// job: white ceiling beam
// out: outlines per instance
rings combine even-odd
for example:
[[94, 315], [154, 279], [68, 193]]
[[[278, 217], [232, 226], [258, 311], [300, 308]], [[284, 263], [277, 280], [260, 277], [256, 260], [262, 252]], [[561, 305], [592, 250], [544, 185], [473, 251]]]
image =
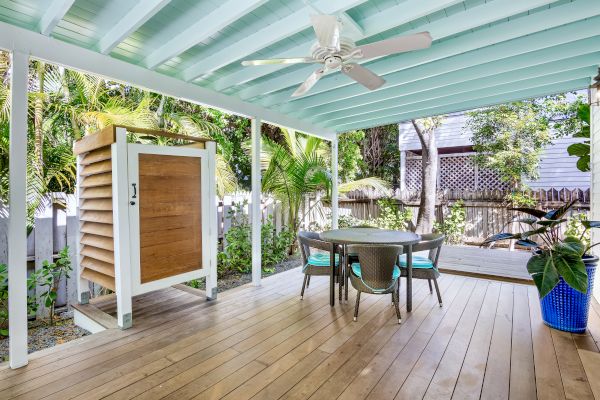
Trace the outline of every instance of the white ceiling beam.
[[430, 94], [414, 101], [410, 100], [403, 102], [399, 101], [395, 106], [383, 106], [367, 112], [362, 112], [355, 114], [350, 113], [340, 117], [327, 121], [326, 126], [337, 126], [364, 120], [377, 118], [382, 115], [386, 116], [409, 112], [415, 112], [433, 106], [437, 107], [480, 98], [495, 94], [518, 91], [523, 89], [588, 77], [593, 75], [596, 70], [595, 66], [598, 61], [598, 57], [596, 53], [593, 57], [587, 57], [589, 62], [583, 68], [580, 63], [574, 62], [572, 66], [568, 64], [554, 69], [548, 66], [531, 68], [499, 76], [497, 80], [493, 79], [480, 80], [463, 84], [463, 88], [452, 87], [440, 90], [438, 94]]
[[47, 36], [51, 34], [53, 30], [60, 21], [66, 14], [73, 4], [75, 0], [53, 0], [50, 4], [48, 8], [44, 13], [41, 18], [39, 24], [39, 30], [41, 34]]
[[[367, 18], [369, 28], [367, 30], [357, 23], [345, 12], [341, 14], [341, 18], [344, 23], [344, 28], [349, 25], [351, 30], [360, 30], [361, 38], [372, 36], [393, 28], [395, 26], [401, 25], [461, 2], [463, 0], [436, 0], [432, 1], [412, 0], [408, 0], [398, 5], [386, 9], [384, 13], [378, 14]], [[221, 90], [257, 79], [282, 69], [290, 66], [288, 65], [268, 65], [259, 67], [245, 68], [221, 78], [214, 82], [212, 86], [215, 90]], [[270, 57], [277, 58], [299, 57], [307, 55], [314, 40], [309, 40], [288, 50], [271, 55]]]
[[246, 117], [258, 117], [266, 122], [324, 138], [330, 140], [334, 132], [308, 122], [296, 119], [272, 110], [228, 96], [194, 84], [188, 83], [106, 55], [5, 23], [0, 21], [0, 48], [10, 51], [17, 50], [42, 60], [128, 84], [144, 89], [194, 103], [203, 105]]
[[[205, 57], [183, 71], [182, 76], [184, 80], [191, 81], [207, 73], [239, 60], [283, 39], [311, 27], [310, 20], [310, 15], [312, 12], [308, 7], [304, 7], [299, 10], [258, 31], [240, 40], [234, 44], [215, 52], [212, 56]], [[330, 14], [336, 14], [356, 6], [367, 0], [319, 0], [314, 3], [323, 13]]]
[[403, 83], [396, 86], [389, 87], [383, 91], [372, 92], [356, 97], [349, 101], [341, 99], [330, 103], [304, 110], [299, 113], [290, 114], [301, 119], [307, 118], [316, 123], [320, 121], [331, 120], [347, 113], [361, 113], [376, 110], [387, 105], [394, 106], [403, 101], [416, 101], [429, 97], [434, 98], [452, 87], [456, 87], [460, 91], [469, 90], [468, 87], [479, 83], [496, 82], [499, 77], [513, 78], [507, 76], [515, 71], [519, 76], [527, 70], [537, 74], [541, 69], [548, 73], [548, 69], [556, 71], [570, 67], [574, 63], [581, 66], [600, 62], [600, 51], [593, 51], [595, 43], [600, 39], [600, 35], [595, 37], [551, 47], [533, 52], [500, 59], [491, 62], [487, 62], [469, 67], [456, 69], [448, 72], [443, 62], [437, 63], [440, 73], [434, 76]]
[[98, 44], [99, 51], [103, 54], [109, 53], [132, 33], [168, 4], [172, 0], [141, 0], [128, 11], [100, 40]]
[[[442, 70], [433, 62], [443, 62], [447, 65], [458, 65], [459, 60], [463, 62], [459, 68], [464, 68], [514, 55], [592, 36], [598, 34], [597, 22], [581, 21], [587, 18], [600, 14], [600, 3], [595, 0], [579, 0], [566, 4], [463, 35], [440, 43], [435, 43], [430, 49], [387, 57], [368, 64], [368, 68], [388, 81], [379, 91], [404, 82], [411, 81], [405, 74], [415, 75], [420, 80], [426, 72], [430, 76], [439, 74]], [[266, 97], [258, 103], [268, 107], [281, 104], [278, 108], [285, 112], [313, 107], [346, 98], [368, 94], [364, 87], [348, 79], [340, 79], [335, 76], [322, 78], [307, 96], [293, 101], [290, 97], [293, 88]]]
[[344, 35], [348, 36], [350, 38], [354, 41], [362, 40], [365, 36], [365, 32], [361, 25], [360, 25], [346, 12], [342, 12], [339, 17], [342, 22], [343, 27], [344, 31]]
[[589, 83], [589, 78], [578, 79], [510, 92], [497, 95], [492, 95], [464, 102], [454, 103], [450, 105], [440, 106], [435, 106], [431, 108], [421, 109], [415, 112], [403, 113], [386, 117], [382, 117], [375, 120], [367, 120], [346, 125], [342, 125], [335, 127], [338, 133], [361, 129], [366, 129], [372, 127], [398, 123], [408, 120], [471, 110], [494, 105], [521, 100], [541, 97], [554, 94], [577, 90], [587, 87]]
[[[549, 3], [555, 2], [557, 0], [529, 0], [516, 2], [512, 0], [494, 0], [469, 9], [407, 32], [407, 34], [424, 31], [429, 31], [433, 39], [437, 41], [449, 36], [512, 16]], [[264, 80], [239, 92], [238, 97], [247, 100], [262, 95], [291, 87], [294, 91], [296, 86], [302, 83], [315, 69], [314, 64], [305, 67], [291, 71], [273, 78]], [[356, 61], [360, 64], [373, 62], [373, 59]], [[406, 53], [410, 56], [413, 56], [426, 50]], [[380, 57], [379, 59], [388, 59], [392, 57]], [[403, 13], [408, 14], [407, 9]], [[387, 14], [384, 10], [381, 14]], [[365, 28], [366, 33], [370, 31]]]
[[148, 55], [144, 61], [144, 65], [151, 69], [155, 68], [172, 58], [184, 52], [190, 48], [205, 40], [215, 33], [229, 25], [245, 15], [251, 12], [269, 0], [247, 0], [243, 1], [235, 0], [230, 0], [225, 2], [213, 11], [201, 18], [195, 23], [182, 31], [173, 38], [169, 39], [165, 43]]

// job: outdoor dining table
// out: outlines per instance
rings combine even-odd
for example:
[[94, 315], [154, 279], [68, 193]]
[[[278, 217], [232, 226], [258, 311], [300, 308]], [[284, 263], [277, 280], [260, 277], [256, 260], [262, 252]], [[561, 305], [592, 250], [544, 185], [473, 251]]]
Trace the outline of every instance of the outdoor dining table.
[[[345, 228], [321, 232], [320, 236], [322, 240], [331, 243], [330, 258], [330, 265], [335, 265], [335, 256], [339, 245], [344, 246], [344, 254], [347, 254], [346, 247], [350, 244], [380, 244], [401, 245], [406, 247], [407, 261], [407, 290], [406, 288], [407, 299], [406, 306], [409, 313], [412, 309], [412, 246], [420, 241], [421, 237], [417, 234], [410, 232], [373, 228]], [[330, 305], [335, 306], [335, 268], [331, 268], [330, 279]]]

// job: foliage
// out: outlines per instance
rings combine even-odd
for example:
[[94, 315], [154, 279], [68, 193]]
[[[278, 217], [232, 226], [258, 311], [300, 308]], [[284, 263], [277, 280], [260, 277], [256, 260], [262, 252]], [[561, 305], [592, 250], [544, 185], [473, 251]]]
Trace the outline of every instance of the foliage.
[[580, 238], [580, 239], [586, 248], [590, 247], [591, 239], [590, 231], [586, 229], [585, 224], [589, 221], [587, 214], [583, 213], [578, 213], [573, 215], [567, 220], [566, 229], [564, 233], [565, 236], [572, 236]]
[[338, 150], [338, 159], [339, 169], [338, 174], [341, 182], [353, 181], [359, 173], [359, 168], [363, 158], [360, 143], [365, 139], [365, 131], [353, 131], [339, 135]]
[[369, 225], [374, 225], [380, 228], [387, 229], [404, 231], [408, 229], [408, 224], [413, 218], [412, 210], [408, 208], [404, 209], [401, 209], [395, 200], [391, 198], [386, 198], [378, 200], [379, 210], [379, 217], [366, 223]]
[[398, 141], [399, 129], [397, 124], [383, 126], [366, 129], [362, 140], [356, 135], [356, 143], [360, 146], [362, 154], [362, 159], [358, 163], [359, 170], [355, 177], [360, 178], [375, 176], [379, 177], [384, 181], [394, 187], [398, 187], [400, 175], [400, 153], [398, 147]]
[[442, 233], [446, 236], [446, 242], [450, 244], [459, 244], [462, 242], [464, 233], [467, 225], [466, 222], [466, 212], [463, 200], [457, 201], [449, 207], [449, 214], [445, 217], [441, 223], [437, 222], [435, 224], [435, 230]]
[[523, 191], [512, 191], [504, 197], [505, 201], [513, 207], [534, 207], [537, 203], [536, 199], [527, 192]]
[[37, 294], [37, 295], [43, 305], [50, 310], [50, 322], [53, 326], [55, 311], [55, 305], [57, 297], [58, 287], [60, 282], [63, 277], [69, 279], [69, 275], [72, 271], [71, 262], [69, 255], [69, 248], [67, 246], [59, 252], [59, 257], [55, 262], [43, 261], [41, 269], [35, 272], [38, 285], [44, 288], [44, 292]]
[[[504, 232], [490, 236], [484, 241], [484, 245], [503, 240], [516, 239], [518, 244], [536, 250], [526, 266], [537, 287], [541, 298], [547, 295], [558, 283], [561, 276], [569, 286], [582, 293], [587, 293], [587, 272], [582, 258], [588, 251], [592, 247], [599, 243], [586, 246], [582, 241], [582, 237], [586, 234], [588, 229], [600, 227], [600, 222], [594, 221], [582, 221], [583, 232], [579, 237], [568, 235], [562, 240], [559, 234], [560, 225], [567, 220], [563, 217], [577, 201], [575, 200], [565, 204], [557, 210], [547, 211], [528, 208], [518, 208], [512, 209], [532, 216], [519, 221], [530, 225], [530, 230], [514, 234]], [[538, 243], [532, 240], [533, 235], [539, 238]]]
[[[27, 286], [28, 294], [27, 299], [28, 315], [34, 314], [38, 308], [37, 297], [48, 308], [50, 308], [50, 322], [53, 323], [54, 317], [54, 307], [57, 296], [58, 284], [63, 277], [68, 278], [72, 269], [69, 254], [69, 248], [66, 247], [60, 251], [58, 261], [51, 263], [44, 259], [41, 269], [30, 274], [27, 279]], [[8, 269], [6, 264], [0, 264], [0, 336], [8, 336]], [[36, 298], [35, 290], [38, 285], [42, 286], [46, 288], [44, 292], [38, 293]]]
[[[224, 236], [227, 243], [226, 248], [218, 254], [218, 260], [219, 264], [218, 269], [220, 275], [235, 271], [242, 273], [247, 273], [251, 271], [252, 259], [251, 228], [248, 216], [244, 213], [244, 209], [248, 204], [247, 200], [242, 203], [233, 204], [227, 218], [231, 218], [231, 226]], [[278, 234], [275, 233], [275, 228], [270, 217], [261, 226], [262, 254], [262, 269], [266, 272], [272, 272], [275, 265], [285, 259], [293, 239], [292, 233], [288, 230], [284, 229]]]
[[590, 108], [589, 104], [580, 104], [577, 111], [577, 118], [580, 123], [579, 131], [575, 132], [573, 135], [574, 138], [585, 138], [584, 142], [571, 144], [567, 149], [569, 155], [578, 157], [577, 168], [581, 171], [586, 172], [590, 171]]
[[[271, 194], [284, 205], [288, 207], [288, 215], [287, 228], [295, 235], [302, 219], [301, 210], [308, 194], [323, 192], [330, 198], [331, 186], [331, 174], [327, 166], [325, 153], [329, 153], [320, 138], [298, 135], [293, 132], [282, 129], [283, 139], [282, 144], [264, 136], [262, 142], [261, 160], [263, 171], [262, 185], [263, 192]], [[363, 179], [342, 184], [338, 188], [340, 193], [361, 188], [372, 187], [386, 189], [385, 183], [377, 178], [363, 178]], [[319, 207], [321, 203], [317, 202], [313, 207]]]

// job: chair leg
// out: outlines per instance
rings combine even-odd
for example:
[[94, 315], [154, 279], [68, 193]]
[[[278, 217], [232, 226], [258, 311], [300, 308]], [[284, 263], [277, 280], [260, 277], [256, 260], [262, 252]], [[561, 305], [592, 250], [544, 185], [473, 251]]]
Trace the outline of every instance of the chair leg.
[[301, 300], [302, 300], [304, 295], [305, 287], [307, 287], [307, 283], [309, 276], [308, 274], [305, 274], [302, 287], [301, 294]]
[[357, 291], [356, 304], [355, 304], [354, 321], [357, 321], [358, 312], [359, 310], [360, 298], [361, 292], [359, 291]]
[[433, 293], [432, 282], [431, 284], [431, 279], [428, 279], [428, 282], [430, 293]]
[[345, 301], [348, 301], [349, 280], [349, 276], [350, 272], [348, 268], [346, 266], [344, 276], [345, 284], [344, 282]]
[[396, 312], [396, 315], [398, 319], [398, 323], [401, 324], [402, 321], [401, 316], [399, 305], [399, 296], [397, 291], [395, 289], [392, 294], [392, 297], [393, 299]]
[[341, 303], [343, 296], [342, 298], [343, 292], [344, 281], [343, 272], [343, 268], [341, 264], [339, 267], [338, 265], [338, 270], [339, 290], [339, 300]]
[[441, 295], [437, 281], [437, 279], [435, 278], [433, 279], [435, 287], [437, 294], [439, 305], [441, 308], [443, 305]]
[[305, 275], [307, 276], [306, 284], [306, 288], [308, 288], [310, 284], [310, 276], [311, 278], [310, 274]]

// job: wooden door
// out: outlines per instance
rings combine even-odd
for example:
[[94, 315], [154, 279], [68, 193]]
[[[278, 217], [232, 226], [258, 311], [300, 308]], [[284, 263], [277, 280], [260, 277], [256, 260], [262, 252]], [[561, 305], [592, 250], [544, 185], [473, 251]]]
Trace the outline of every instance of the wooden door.
[[206, 223], [203, 219], [203, 183], [206, 167], [203, 150], [184, 148], [137, 145], [130, 145], [129, 154], [130, 196], [130, 218], [132, 253], [132, 273], [134, 294], [137, 294], [204, 276], [203, 237], [204, 227]]

